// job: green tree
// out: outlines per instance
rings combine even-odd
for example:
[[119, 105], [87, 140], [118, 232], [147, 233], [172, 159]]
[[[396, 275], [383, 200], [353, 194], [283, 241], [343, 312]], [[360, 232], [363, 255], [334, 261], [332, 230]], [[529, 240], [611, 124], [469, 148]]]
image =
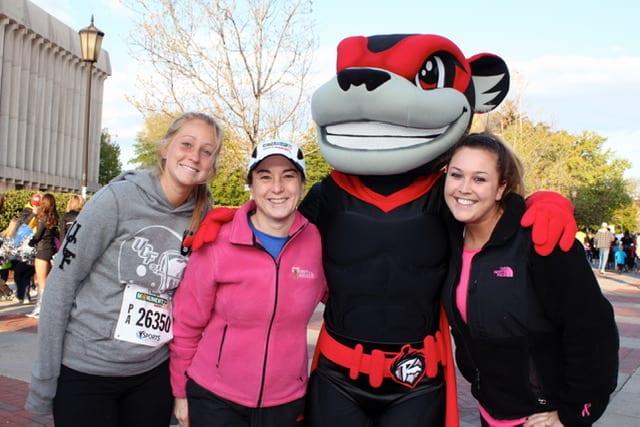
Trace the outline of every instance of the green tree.
[[632, 199], [626, 191], [624, 181], [617, 179], [603, 179], [595, 184], [582, 186], [574, 190], [573, 201], [575, 208], [575, 217], [581, 229], [597, 230], [602, 222], [607, 222], [613, 224], [618, 228], [622, 226], [627, 229], [634, 231], [637, 227], [629, 221], [629, 213], [635, 210]]
[[161, 141], [172, 122], [181, 113], [153, 113], [146, 116], [144, 123], [144, 129], [137, 134], [134, 146], [134, 157], [130, 160], [130, 164], [135, 165], [136, 169], [146, 169], [154, 166], [157, 162], [157, 144]]
[[635, 203], [630, 203], [625, 206], [614, 211], [612, 216], [611, 222], [616, 225], [616, 230], [619, 230], [621, 232], [625, 231], [629, 231], [630, 233], [635, 234], [639, 232], [637, 220], [638, 216], [638, 209]]
[[[585, 131], [575, 134], [563, 130], [554, 132], [546, 123], [534, 123], [518, 110], [516, 104], [507, 102], [500, 110], [475, 123], [473, 129], [478, 130], [485, 126], [508, 142], [524, 163], [525, 169], [525, 186], [528, 193], [540, 190], [548, 190], [560, 192], [573, 201], [575, 208], [575, 216], [580, 228], [595, 229], [602, 221], [613, 222], [614, 212], [635, 209], [629, 188], [631, 188], [624, 178], [624, 172], [632, 166], [627, 160], [616, 158], [611, 150], [605, 149], [604, 144], [607, 140], [596, 133]], [[631, 215], [624, 216], [627, 225]]]
[[122, 164], [120, 160], [120, 153], [121, 153], [119, 145], [112, 140], [112, 136], [109, 134], [108, 129], [104, 128], [101, 133], [100, 152], [99, 179], [99, 184], [104, 185], [122, 172]]
[[246, 170], [243, 168], [230, 169], [222, 164], [217, 178], [209, 185], [214, 198], [214, 202], [215, 206], [227, 206], [238, 207], [248, 200], [250, 196], [248, 189], [245, 188], [246, 180]]

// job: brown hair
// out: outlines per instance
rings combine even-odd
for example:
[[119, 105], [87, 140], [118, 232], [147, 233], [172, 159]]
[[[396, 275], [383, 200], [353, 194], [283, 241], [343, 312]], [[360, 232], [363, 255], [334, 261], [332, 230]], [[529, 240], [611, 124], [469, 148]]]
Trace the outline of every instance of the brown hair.
[[47, 229], [57, 225], [59, 221], [56, 205], [55, 199], [53, 195], [49, 193], [43, 195], [42, 199], [38, 208], [37, 216], [38, 220], [43, 219]]
[[212, 202], [208, 186], [209, 182], [214, 179], [218, 172], [219, 164], [219, 159], [222, 147], [223, 136], [223, 132], [217, 121], [212, 117], [206, 114], [198, 112], [186, 112], [175, 119], [169, 127], [164, 136], [157, 145], [157, 165], [161, 175], [164, 171], [166, 161], [161, 154], [164, 150], [171, 142], [176, 133], [187, 123], [193, 120], [201, 120], [210, 126], [215, 130], [216, 138], [216, 144], [215, 151], [213, 155], [214, 159], [208, 182], [199, 184], [194, 188], [193, 193], [195, 200], [195, 206], [188, 232], [193, 234], [200, 224], [208, 207], [211, 207]]
[[510, 193], [515, 193], [524, 196], [525, 189], [523, 176], [524, 169], [521, 161], [508, 145], [500, 140], [495, 136], [488, 132], [472, 133], [465, 136], [452, 147], [447, 158], [447, 166], [455, 153], [461, 148], [466, 147], [480, 149], [496, 154], [497, 158], [497, 169], [500, 175], [500, 183], [506, 184], [501, 203], [505, 196]]

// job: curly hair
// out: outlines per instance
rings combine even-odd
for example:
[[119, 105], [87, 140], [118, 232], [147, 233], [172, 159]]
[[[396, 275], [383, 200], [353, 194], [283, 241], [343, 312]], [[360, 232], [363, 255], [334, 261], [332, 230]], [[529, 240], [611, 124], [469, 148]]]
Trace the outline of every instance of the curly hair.
[[57, 225], [59, 221], [59, 217], [57, 211], [55, 199], [53, 195], [49, 193], [45, 193], [43, 197], [41, 202], [38, 208], [37, 216], [38, 220], [44, 219], [45, 226], [49, 228], [53, 227]]

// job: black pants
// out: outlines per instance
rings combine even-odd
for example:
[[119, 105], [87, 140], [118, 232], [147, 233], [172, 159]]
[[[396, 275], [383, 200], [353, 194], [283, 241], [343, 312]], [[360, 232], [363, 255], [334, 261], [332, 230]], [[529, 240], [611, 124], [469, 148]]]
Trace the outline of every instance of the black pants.
[[12, 264], [14, 272], [14, 279], [16, 286], [16, 296], [19, 300], [30, 299], [29, 292], [33, 276], [35, 272], [33, 265], [31, 265], [21, 261], [13, 261]]
[[271, 407], [252, 408], [240, 405], [219, 397], [189, 379], [186, 387], [189, 411], [189, 417], [190, 427], [300, 427], [304, 425], [303, 415], [304, 411], [304, 399], [299, 399], [287, 404]]
[[55, 427], [166, 427], [170, 426], [173, 407], [173, 399], [170, 387], [168, 361], [151, 370], [138, 375], [123, 377], [111, 377], [91, 375], [73, 370], [62, 365], [53, 406]]
[[320, 355], [316, 369], [312, 372], [309, 383], [306, 406], [305, 422], [307, 427], [410, 427], [443, 426], [445, 421], [445, 385], [441, 375], [434, 379], [425, 378], [413, 389], [408, 388], [389, 379], [385, 379], [380, 387], [374, 388], [369, 385], [369, 377], [362, 373], [357, 380], [350, 380], [347, 369], [336, 365]]

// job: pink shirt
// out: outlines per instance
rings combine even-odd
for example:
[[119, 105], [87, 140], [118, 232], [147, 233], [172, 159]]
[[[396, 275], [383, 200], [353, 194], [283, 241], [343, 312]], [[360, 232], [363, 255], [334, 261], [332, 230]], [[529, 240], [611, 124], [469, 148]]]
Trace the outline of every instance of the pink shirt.
[[461, 316], [465, 323], [467, 323], [467, 299], [471, 262], [475, 254], [479, 253], [481, 249], [469, 250], [464, 248], [462, 256], [462, 264], [459, 283], [456, 292], [456, 304]]

